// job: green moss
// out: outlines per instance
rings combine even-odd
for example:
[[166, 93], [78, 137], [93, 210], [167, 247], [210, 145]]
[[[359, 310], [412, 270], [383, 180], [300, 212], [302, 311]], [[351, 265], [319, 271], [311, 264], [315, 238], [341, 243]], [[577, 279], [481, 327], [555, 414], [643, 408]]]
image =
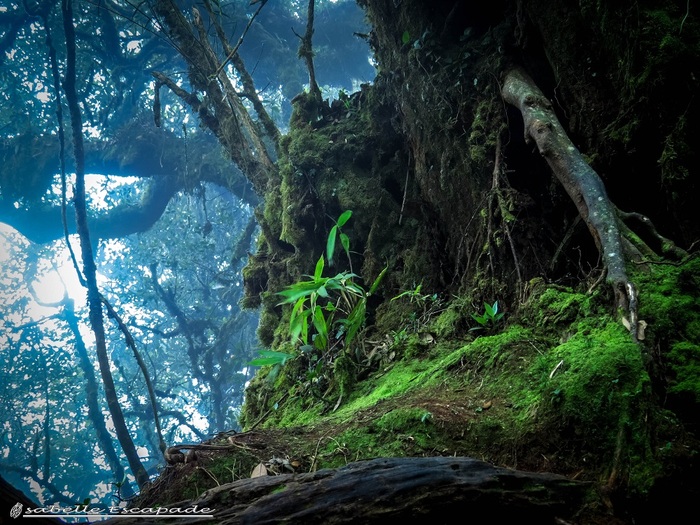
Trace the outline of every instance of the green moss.
[[581, 316], [587, 315], [591, 313], [591, 303], [592, 299], [591, 295], [581, 293], [577, 293], [570, 289], [554, 287], [549, 287], [539, 296], [536, 307], [536, 312], [535, 321], [538, 326], [549, 327], [565, 324], [569, 324]]
[[[343, 432], [329, 440], [322, 455], [324, 465], [332, 467], [339, 466], [348, 462], [348, 460], [367, 459], [377, 457], [397, 457], [421, 455], [439, 450], [446, 444], [440, 437], [431, 421], [431, 415], [427, 410], [416, 408], [398, 408], [388, 412], [378, 419], [361, 428], [353, 428]], [[347, 455], [351, 450], [353, 454], [351, 458]]]
[[609, 434], [602, 436], [604, 440], [610, 441], [610, 426], [615, 429], [620, 418], [628, 417], [623, 413], [634, 399], [642, 395], [644, 387], [649, 381], [642, 362], [641, 353], [637, 345], [632, 342], [625, 328], [619, 323], [611, 319], [597, 319], [593, 321], [586, 320], [579, 323], [577, 331], [567, 342], [551, 349], [549, 362], [564, 361], [553, 375], [548, 386], [557, 397], [553, 400], [566, 421], [575, 424], [584, 422], [581, 431], [587, 434]]
[[437, 317], [430, 327], [440, 339], [452, 337], [466, 328], [466, 320], [468, 316], [464, 310], [464, 305], [460, 304], [455, 301]]
[[675, 341], [689, 340], [696, 344], [700, 344], [698, 337], [698, 324], [700, 320], [700, 298], [697, 292], [700, 281], [700, 258], [695, 258], [688, 261], [683, 266], [661, 265], [650, 265], [647, 271], [636, 276], [640, 291], [640, 318], [646, 321], [655, 338], [660, 340]]
[[700, 402], [700, 345], [695, 344], [685, 341], [674, 343], [668, 357], [671, 368], [675, 373], [675, 378], [672, 382], [669, 391], [676, 394], [686, 395], [692, 397], [696, 403]]

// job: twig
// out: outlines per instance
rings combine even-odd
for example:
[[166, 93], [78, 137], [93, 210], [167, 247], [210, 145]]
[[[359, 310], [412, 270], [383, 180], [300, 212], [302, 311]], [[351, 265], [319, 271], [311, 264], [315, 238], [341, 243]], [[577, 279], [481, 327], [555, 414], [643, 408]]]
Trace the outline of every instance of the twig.
[[294, 33], [301, 41], [297, 56], [304, 59], [306, 63], [309, 75], [309, 89], [314, 101], [319, 105], [322, 101], [322, 96], [316, 80], [315, 71], [313, 61], [312, 38], [314, 30], [313, 28], [314, 20], [314, 8], [315, 4], [314, 0], [309, 0], [307, 11], [307, 22], [305, 34], [302, 38], [295, 31]]
[[685, 22], [689, 15], [690, 0], [687, 0], [687, 4], [685, 16], [683, 18], [680, 25], [679, 34], [682, 32], [683, 26]]
[[[217, 69], [213, 76], [217, 78], [219, 74], [227, 64], [235, 55], [242, 44], [245, 37], [253, 22], [267, 2], [267, 0], [262, 0], [256, 12], [252, 15], [237, 42], [233, 48], [231, 49], [226, 58], [220, 65]], [[209, 7], [207, 7], [207, 8], [209, 12]]]
[[[270, 413], [271, 413], [274, 408], [271, 408], [265, 412], [251, 427], [246, 430], [248, 431], [255, 429]], [[280, 404], [284, 402], [289, 395], [289, 392], [287, 392], [280, 398], [281, 399], [277, 402], [278, 408]]]
[[406, 201], [407, 197], [408, 184], [410, 171], [411, 154], [409, 149], [408, 161], [407, 163], [406, 174], [404, 190], [402, 202], [398, 224], [401, 225], [402, 223], [402, 219]]

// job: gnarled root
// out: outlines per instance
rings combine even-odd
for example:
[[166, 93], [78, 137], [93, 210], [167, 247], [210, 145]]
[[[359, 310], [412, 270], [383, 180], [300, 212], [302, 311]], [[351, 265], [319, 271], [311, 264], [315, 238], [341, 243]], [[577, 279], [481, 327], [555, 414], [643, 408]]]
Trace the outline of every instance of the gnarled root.
[[607, 272], [607, 282], [613, 286], [617, 307], [625, 312], [633, 339], [637, 340], [637, 292], [634, 285], [628, 278], [625, 267], [625, 260], [615, 208], [608, 198], [603, 182], [595, 171], [586, 163], [581, 154], [568, 137], [555, 114], [551, 104], [524, 70], [519, 67], [507, 71], [501, 93], [505, 101], [517, 107], [523, 116], [526, 142], [535, 142], [540, 152], [573, 201], [591, 233], [600, 252]]

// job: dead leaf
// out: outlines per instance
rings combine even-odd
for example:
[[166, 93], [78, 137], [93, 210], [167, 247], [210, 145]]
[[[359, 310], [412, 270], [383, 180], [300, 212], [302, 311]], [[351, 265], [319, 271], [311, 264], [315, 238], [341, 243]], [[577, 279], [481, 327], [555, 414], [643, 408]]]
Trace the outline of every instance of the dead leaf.
[[490, 409], [492, 405], [492, 401], [490, 400], [482, 404], [482, 409], [486, 410]]
[[631, 326], [629, 321], [626, 317], [622, 317], [622, 320], [621, 320], [624, 327], [629, 331], [631, 328]]
[[644, 340], [645, 338], [645, 330], [648, 325], [646, 321], [642, 320], [641, 319], [638, 323], [638, 328], [637, 339], [640, 340]]
[[549, 379], [553, 379], [552, 378], [559, 368], [563, 365], [564, 361], [563, 358], [555, 367], [551, 372], [549, 375]]
[[334, 407], [332, 411], [333, 412], [335, 412], [338, 408], [340, 405], [342, 401], [343, 397], [342, 392]]
[[259, 477], [266, 476], [268, 475], [268, 471], [264, 464], [263, 463], [259, 463], [253, 470], [251, 474], [250, 478], [255, 478]]

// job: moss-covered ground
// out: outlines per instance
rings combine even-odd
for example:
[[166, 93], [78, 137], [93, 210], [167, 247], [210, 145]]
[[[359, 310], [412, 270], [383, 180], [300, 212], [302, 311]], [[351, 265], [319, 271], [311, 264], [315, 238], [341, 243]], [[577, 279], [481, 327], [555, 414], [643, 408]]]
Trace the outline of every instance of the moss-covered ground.
[[[293, 362], [278, 371], [269, 366], [255, 379], [250, 395], [260, 400], [247, 406], [246, 423], [255, 429], [240, 435], [240, 451], [211, 454], [195, 465], [172, 466], [191, 472], [180, 480], [181, 498], [221, 483], [248, 476], [259, 461], [273, 466], [276, 457], [293, 462], [295, 472], [336, 466], [374, 457], [442, 455], [472, 456], [500, 465], [527, 470], [552, 471], [596, 483], [595, 506], [600, 508], [623, 487], [628, 502], [640, 500], [662, 487], [696, 460], [698, 446], [687, 431], [693, 424], [690, 415], [697, 407], [700, 303], [697, 294], [700, 264], [695, 258], [680, 266], [652, 265], [639, 272], [641, 316], [648, 325], [644, 340], [634, 344], [622, 323], [611, 314], [607, 295], [536, 283], [516, 318], [506, 318], [488, 333], [460, 331], [438, 336], [449, 306], [423, 324], [407, 321], [403, 335], [386, 341], [388, 356], [357, 380], [341, 399], [332, 382], [320, 395], [304, 377], [301, 365]], [[406, 302], [404, 314], [422, 306], [414, 302]]]

